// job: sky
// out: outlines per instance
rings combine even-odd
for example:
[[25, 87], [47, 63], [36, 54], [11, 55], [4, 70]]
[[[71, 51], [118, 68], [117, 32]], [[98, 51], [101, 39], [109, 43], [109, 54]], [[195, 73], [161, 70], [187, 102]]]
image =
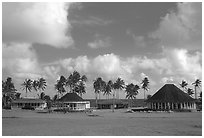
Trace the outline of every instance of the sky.
[[[62, 75], [66, 77], [75, 70], [89, 78], [86, 84], [86, 93], [82, 98], [95, 98], [93, 86], [93, 81], [98, 77], [102, 77], [106, 82], [109, 80], [115, 81], [120, 76], [126, 84], [133, 83], [139, 85], [144, 77], [148, 77], [150, 81], [148, 94], [152, 95], [166, 83], [173, 83], [178, 86], [182, 80], [188, 81], [190, 89], [194, 87], [190, 84], [197, 79], [202, 79], [202, 3], [196, 2], [192, 3], [154, 2], [141, 3], [137, 2], [128, 3], [124, 2], [111, 2], [65, 3], [22, 3], [2, 2], [2, 80], [6, 80], [7, 77], [12, 77], [15, 86], [24, 98], [26, 92], [22, 90], [21, 85], [26, 78], [35, 79], [42, 77], [46, 79], [48, 85], [45, 91], [47, 95], [54, 96], [57, 92], [54, 88], [57, 79]], [[33, 90], [27, 94], [31, 97], [36, 97], [38, 93]], [[143, 98], [143, 90], [140, 88], [137, 98]], [[125, 98], [125, 92], [121, 90], [120, 98]]]

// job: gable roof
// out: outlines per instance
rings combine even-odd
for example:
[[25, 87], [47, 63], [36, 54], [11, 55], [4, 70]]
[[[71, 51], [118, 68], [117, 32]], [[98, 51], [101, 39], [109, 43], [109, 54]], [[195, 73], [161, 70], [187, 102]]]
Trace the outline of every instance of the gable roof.
[[58, 100], [60, 101], [84, 101], [84, 99], [83, 99], [75, 93], [68, 93], [66, 94], [62, 97]]
[[147, 102], [189, 102], [194, 101], [196, 100], [191, 97], [186, 93], [185, 93], [180, 89], [173, 84], [165, 84], [162, 88], [157, 91], [151, 98], [146, 101]]

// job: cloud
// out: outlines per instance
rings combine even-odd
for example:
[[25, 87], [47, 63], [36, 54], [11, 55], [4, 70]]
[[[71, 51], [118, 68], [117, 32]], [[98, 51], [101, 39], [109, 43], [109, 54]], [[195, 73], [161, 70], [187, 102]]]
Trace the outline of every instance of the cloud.
[[89, 42], [88, 45], [88, 47], [95, 49], [100, 48], [110, 47], [112, 45], [111, 42], [111, 38], [109, 37], [103, 37], [100, 35], [96, 34], [95, 36], [95, 40], [93, 42]]
[[135, 76], [139, 76], [140, 75], [139, 71], [149, 70], [153, 70], [154, 73], [159, 73], [158, 70], [164, 70], [161, 65], [160, 67], [157, 62], [163, 62], [163, 60], [158, 59], [154, 59], [152, 60], [145, 57], [138, 57], [122, 58], [119, 56], [112, 53], [111, 54], [107, 54], [101, 55], [98, 56], [93, 58], [89, 58], [86, 56], [80, 56], [76, 58], [72, 58], [64, 59], [59, 61], [59, 66], [62, 66], [65, 70], [69, 72], [73, 72], [75, 70], [88, 74], [95, 77], [99, 75], [100, 76], [104, 77], [106, 79], [115, 79], [119, 77], [123, 78], [125, 81], [130, 82], [132, 81], [137, 82], [135, 79]]
[[71, 58], [64, 59], [59, 61], [60, 65], [69, 72], [74, 72], [72, 71], [76, 70], [80, 72], [85, 72], [85, 73], [89, 71], [90, 67], [91, 66], [90, 61], [87, 57], [88, 56], [80, 56], [75, 59]]
[[165, 83], [163, 84], [168, 83], [172, 83], [174, 80], [172, 76], [170, 77], [164, 77], [161, 79], [161, 83]]
[[21, 44], [17, 43], [3, 44], [2, 49], [2, 68], [7, 70], [14, 76], [20, 78], [37, 78], [41, 76], [41, 71], [40, 66], [38, 62], [36, 54], [34, 50], [30, 44], [24, 43]]
[[64, 48], [72, 46], [74, 42], [70, 34], [71, 26], [67, 18], [70, 5], [69, 3], [45, 3], [41, 2], [43, 3], [3, 3], [2, 6], [2, 38], [4, 43], [12, 42], [23, 43], [37, 43], [46, 44], [59, 48]]
[[164, 46], [173, 47], [182, 47], [188, 49], [200, 49], [202, 45], [202, 3], [195, 2], [193, 3], [178, 3], [177, 5], [177, 9], [176, 11], [172, 11], [162, 18], [158, 29], [150, 34], [151, 39], [152, 38], [159, 39]]
[[105, 26], [110, 24], [114, 21], [108, 20], [107, 20], [97, 17], [93, 16], [89, 16], [85, 18], [83, 17], [76, 16], [75, 19], [73, 19], [70, 21], [72, 25], [77, 25], [84, 26], [82, 25], [91, 26]]
[[46, 74], [47, 78], [51, 78], [52, 79], [57, 80], [57, 78], [59, 78], [60, 67], [58, 66], [50, 65], [48, 65], [43, 68], [43, 69]]
[[128, 31], [127, 29], [126, 34], [133, 38], [135, 46], [140, 47], [146, 47], [145, 37], [143, 36], [137, 36], [129, 30]]
[[191, 79], [200, 78], [202, 74], [201, 57], [202, 59], [202, 57], [200, 52], [196, 52], [191, 54], [185, 49], [168, 49], [164, 50], [163, 54], [167, 56], [166, 57], [168, 61], [171, 65], [171, 72], [168, 74], [172, 74], [179, 75], [182, 77], [188, 77], [186, 78]]

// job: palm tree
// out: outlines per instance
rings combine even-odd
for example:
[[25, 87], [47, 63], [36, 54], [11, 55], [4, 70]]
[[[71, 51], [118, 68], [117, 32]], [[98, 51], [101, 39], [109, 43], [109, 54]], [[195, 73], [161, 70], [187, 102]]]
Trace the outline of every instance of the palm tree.
[[[66, 81], [66, 86], [70, 88], [70, 92], [73, 93], [76, 88], [74, 87], [77, 87], [77, 83], [81, 80], [81, 78], [80, 74], [76, 71], [75, 71], [71, 74], [70, 74]], [[83, 78], [84, 80], [88, 78]]]
[[47, 83], [46, 85], [46, 80], [44, 78], [40, 78], [38, 82], [38, 88], [40, 91], [41, 94], [42, 92], [43, 91], [46, 89]]
[[77, 92], [82, 98], [82, 94], [85, 94], [86, 92], [86, 88], [85, 90], [86, 87], [85, 82], [88, 80], [86, 76], [84, 75], [83, 75], [78, 82], [76, 86], [78, 88], [78, 92]]
[[45, 94], [46, 93], [42, 92], [40, 94], [40, 99], [44, 100]]
[[22, 94], [17, 92], [15, 95], [15, 99], [20, 99], [20, 95]]
[[26, 80], [22, 83], [24, 84], [21, 84], [23, 91], [25, 88], [26, 92], [26, 96], [27, 98], [27, 94], [28, 90], [30, 93], [32, 89], [32, 80], [30, 79], [24, 79]]
[[194, 85], [195, 91], [195, 99], [197, 99], [197, 93], [196, 88], [201, 86], [201, 80], [197, 79], [196, 79], [196, 81], [192, 83]]
[[98, 77], [95, 81], [94, 79], [93, 87], [95, 91], [94, 91], [96, 95], [96, 105], [97, 107], [97, 98], [98, 96], [97, 95], [99, 95], [99, 100], [100, 98], [100, 93], [105, 91], [105, 87], [106, 85], [105, 81], [102, 81], [104, 80], [100, 77]]
[[147, 77], [146, 77], [142, 80], [141, 85], [142, 83], [142, 89], [144, 89], [144, 99], [146, 99], [145, 92], [148, 91], [149, 87], [148, 89], [149, 83], [149, 81]]
[[[59, 99], [59, 96], [60, 94], [62, 97], [63, 93], [67, 92], [66, 91], [64, 87], [66, 82], [66, 80], [64, 76], [61, 76], [59, 80], [57, 80], [57, 83], [55, 85], [55, 89], [56, 89], [58, 93], [57, 92], [58, 96], [58, 97], [54, 97], [57, 98], [55, 100]], [[58, 102], [57, 109], [59, 104]]]
[[4, 83], [4, 81], [2, 81], [2, 92], [5, 94], [11, 93], [15, 93], [17, 90], [16, 91], [13, 81], [12, 83], [12, 78], [11, 77], [7, 77], [7, 79]]
[[179, 84], [183, 89], [184, 92], [188, 84], [185, 80], [182, 80], [181, 84]]
[[53, 98], [52, 99], [54, 103], [58, 98], [57, 93], [56, 96], [55, 94]]
[[123, 80], [120, 78], [118, 78], [114, 84], [113, 88], [116, 90], [118, 90], [117, 93], [117, 97], [119, 100], [119, 90], [125, 89], [124, 88], [125, 84]]
[[11, 100], [15, 99], [16, 96], [15, 95], [17, 90], [16, 90], [13, 81], [12, 83], [12, 79], [11, 77], [7, 77], [7, 80], [6, 81], [2, 81], [2, 98], [3, 106], [7, 106], [9, 103], [9, 101], [13, 101]]
[[[38, 80], [34, 80], [32, 84], [33, 89], [37, 92], [38, 92], [39, 82]], [[40, 95], [38, 94], [37, 94], [38, 96]]]
[[[59, 80], [57, 80], [57, 83], [55, 85], [55, 89], [57, 90], [58, 94], [62, 95], [65, 91], [66, 92], [64, 87], [66, 82], [66, 80], [64, 76], [61, 76]], [[58, 97], [59, 97], [59, 96], [58, 95]]]
[[108, 100], [109, 98], [109, 94], [110, 96], [113, 88], [113, 83], [110, 79], [106, 85], [104, 93], [105, 96], [106, 94], [106, 100], [108, 96]]
[[77, 86], [76, 88], [75, 86], [75, 92], [78, 93], [81, 97], [83, 96], [81, 95], [86, 93], [85, 86], [85, 85], [83, 81], [80, 81], [78, 85]]
[[86, 82], [88, 80], [86, 76], [87, 75], [83, 75], [81, 78], [81, 81]]
[[202, 92], [201, 90], [199, 97], [199, 98], [202, 103]]
[[195, 93], [193, 93], [193, 89], [189, 88], [187, 89], [187, 93], [190, 97], [191, 96]]
[[[135, 99], [138, 93], [138, 90], [141, 88], [137, 85], [135, 85], [132, 83], [127, 85], [125, 90], [127, 94], [126, 97], [127, 98], [132, 100], [133, 103], [133, 99]], [[130, 104], [130, 107], [133, 107], [131, 105], [133, 104]]]
[[[111, 94], [113, 87], [113, 83], [110, 79], [105, 87], [105, 90], [107, 95]], [[113, 101], [112, 108], [112, 112], [114, 112], [115, 104], [115, 94], [113, 91], [113, 96], [112, 103]]]

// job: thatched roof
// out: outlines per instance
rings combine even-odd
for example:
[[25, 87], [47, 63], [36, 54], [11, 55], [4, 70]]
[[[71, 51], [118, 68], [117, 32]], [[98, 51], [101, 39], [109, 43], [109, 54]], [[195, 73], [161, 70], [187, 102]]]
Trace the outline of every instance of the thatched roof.
[[65, 101], [63, 102], [68, 101], [84, 101], [84, 99], [83, 99], [75, 93], [68, 93], [66, 94], [57, 101]]
[[180, 89], [173, 84], [165, 84], [162, 88], [157, 91], [151, 98], [146, 101], [147, 102], [176, 102], [174, 103], [179, 102], [191, 102], [196, 100], [191, 97], [186, 93], [185, 93]]

